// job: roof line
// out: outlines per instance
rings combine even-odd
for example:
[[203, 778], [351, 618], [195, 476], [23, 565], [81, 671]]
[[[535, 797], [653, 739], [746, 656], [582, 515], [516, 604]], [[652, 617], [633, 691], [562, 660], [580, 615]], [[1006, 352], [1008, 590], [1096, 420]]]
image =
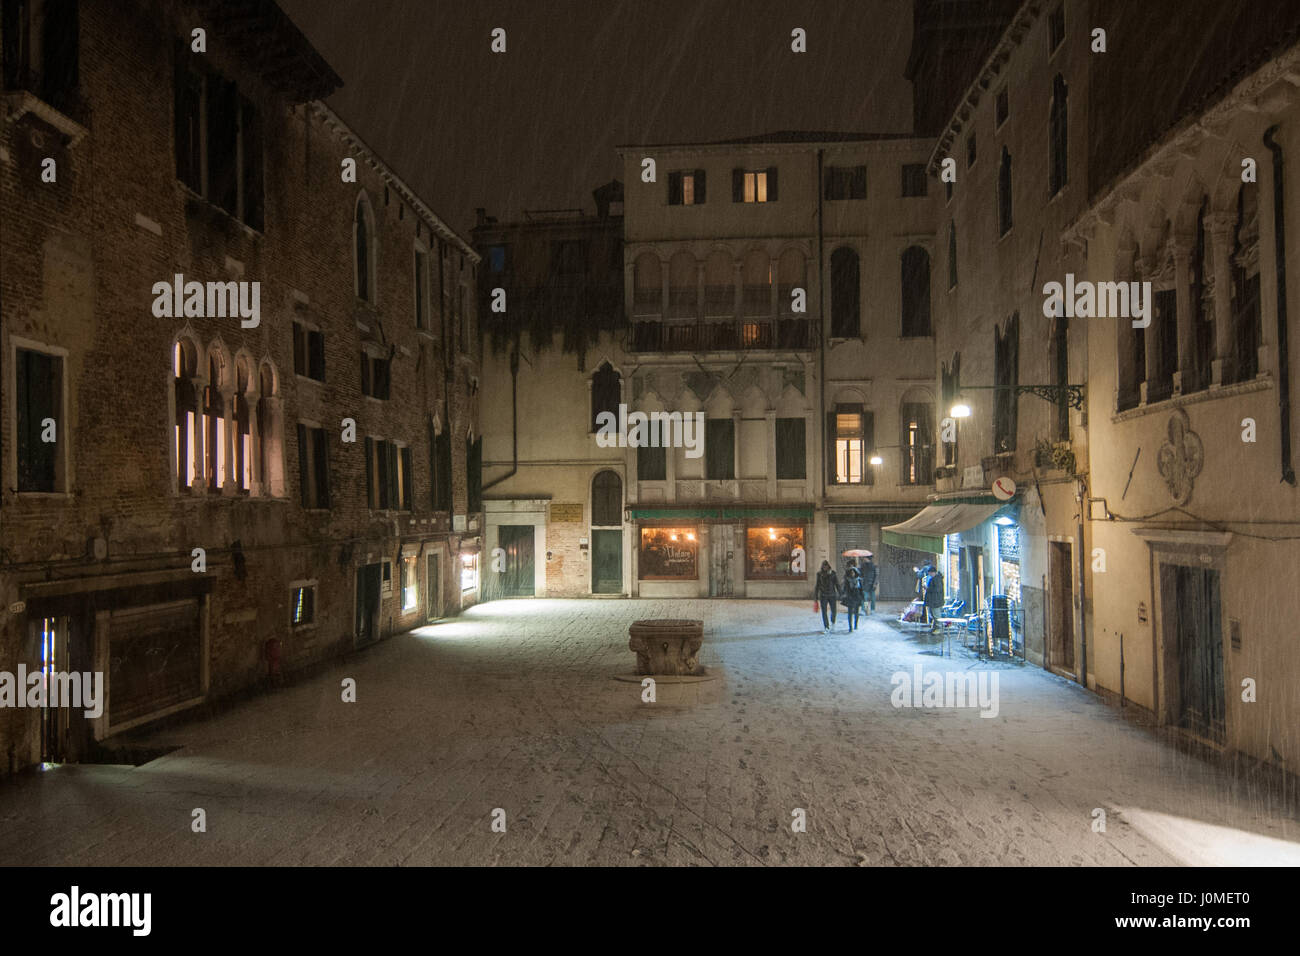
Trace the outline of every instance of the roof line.
[[364, 140], [334, 111], [321, 100], [313, 100], [310, 105], [321, 117], [342, 139], [363, 155], [371, 167], [402, 196], [415, 211], [423, 217], [434, 232], [456, 245], [477, 264], [482, 258], [473, 248], [469, 241], [450, 226], [428, 206]]

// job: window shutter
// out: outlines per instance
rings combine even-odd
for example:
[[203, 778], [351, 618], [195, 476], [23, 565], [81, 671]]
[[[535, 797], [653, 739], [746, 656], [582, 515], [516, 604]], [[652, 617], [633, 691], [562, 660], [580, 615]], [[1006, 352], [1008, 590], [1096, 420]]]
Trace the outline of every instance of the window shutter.
[[328, 461], [328, 439], [326, 429], [314, 429], [313, 434], [314, 445], [313, 450], [315, 477], [316, 506], [322, 508], [330, 508], [330, 495]]
[[394, 509], [400, 509], [401, 501], [398, 474], [398, 450], [395, 444], [386, 442], [389, 465], [388, 473], [389, 485], [389, 499], [390, 507]]
[[862, 466], [864, 483], [870, 485], [874, 484], [874, 466], [870, 465], [869, 460], [876, 450], [874, 438], [874, 412], [863, 410], [862, 415], [862, 435], [863, 441]]
[[370, 379], [370, 358], [363, 349], [360, 354], [361, 391], [363, 395], [369, 395], [373, 394]]
[[704, 169], [696, 169], [694, 172], [694, 198], [696, 204], [704, 204], [706, 200], [706, 177]]
[[767, 198], [768, 202], [775, 202], [778, 198], [778, 171], [776, 167], [767, 167]]
[[309, 333], [310, 359], [310, 376], [324, 382], [325, 374], [325, 358], [323, 340], [323, 333], [317, 331]]
[[825, 455], [827, 471], [827, 481], [831, 484], [836, 484], [836, 414], [833, 410], [826, 413], [826, 451]]
[[744, 190], [744, 171], [741, 169], [733, 169], [732, 174], [732, 202], [743, 202]]
[[683, 204], [683, 181], [681, 172], [670, 172], [668, 178], [668, 205], [678, 205]]
[[299, 458], [300, 502], [303, 508], [310, 507], [309, 488], [309, 449], [307, 443], [307, 430], [305, 425], [298, 423], [296, 427]]
[[373, 439], [367, 436], [365, 439], [365, 463], [367, 506], [373, 510], [375, 506], [373, 472]]
[[866, 199], [866, 166], [856, 166], [853, 172], [853, 198], [858, 199]]
[[401, 467], [402, 510], [411, 510], [412, 488], [411, 450], [409, 446], [400, 449]]

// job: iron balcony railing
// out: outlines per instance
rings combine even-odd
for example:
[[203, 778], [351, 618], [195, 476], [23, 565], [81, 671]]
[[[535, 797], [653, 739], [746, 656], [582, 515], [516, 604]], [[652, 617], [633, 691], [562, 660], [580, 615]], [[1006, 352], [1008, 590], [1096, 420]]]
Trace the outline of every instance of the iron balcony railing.
[[682, 321], [634, 318], [632, 325], [631, 348], [633, 352], [695, 352], [749, 350], [807, 350], [813, 347], [812, 323], [807, 319], [789, 318], [749, 318], [736, 320]]

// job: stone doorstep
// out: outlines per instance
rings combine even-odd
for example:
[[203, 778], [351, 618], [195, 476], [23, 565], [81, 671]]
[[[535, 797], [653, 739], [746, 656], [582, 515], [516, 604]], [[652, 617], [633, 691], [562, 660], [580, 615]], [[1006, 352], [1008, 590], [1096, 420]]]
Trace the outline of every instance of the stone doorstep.
[[619, 674], [611, 675], [614, 680], [639, 684], [648, 677], [653, 679], [658, 684], [688, 684], [718, 680], [721, 676], [721, 672], [715, 668], [705, 672], [688, 675], [651, 675]]

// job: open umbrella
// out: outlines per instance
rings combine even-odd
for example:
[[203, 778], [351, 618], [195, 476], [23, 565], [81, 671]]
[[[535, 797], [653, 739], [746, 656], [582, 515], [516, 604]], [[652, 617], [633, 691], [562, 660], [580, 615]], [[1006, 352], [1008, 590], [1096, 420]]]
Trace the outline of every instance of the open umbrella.
[[842, 556], [849, 557], [872, 557], [875, 555], [871, 551], [864, 549], [849, 549], [842, 552]]

